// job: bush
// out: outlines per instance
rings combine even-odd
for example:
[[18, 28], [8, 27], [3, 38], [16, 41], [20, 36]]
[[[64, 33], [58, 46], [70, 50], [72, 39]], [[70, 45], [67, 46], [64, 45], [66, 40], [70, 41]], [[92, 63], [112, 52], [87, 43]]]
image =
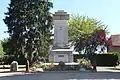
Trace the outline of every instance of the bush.
[[2, 64], [6, 65], [10, 65], [13, 61], [17, 61], [19, 65], [24, 65], [26, 61], [25, 61], [24, 57], [18, 57], [20, 58], [13, 56], [15, 55], [3, 55], [5, 56], [1, 56], [0, 59], [0, 65], [4, 65]]
[[87, 66], [88, 66], [88, 60], [87, 60], [83, 58], [79, 59], [78, 58], [77, 62], [82, 65]]
[[59, 65], [60, 70], [63, 70], [65, 67], [65, 63], [61, 61], [60, 60], [58, 67]]
[[0, 59], [0, 65], [7, 64], [5, 65], [10, 64], [11, 64], [12, 61], [14, 61], [14, 57], [13, 56], [3, 55], [5, 56], [1, 56]]
[[118, 56], [118, 64], [120, 64], [120, 52], [114, 52], [116, 53], [112, 53]]
[[113, 54], [104, 54], [102, 55], [97, 55], [96, 59], [98, 67], [99, 66], [117, 66], [118, 58], [118, 56]]
[[81, 55], [82, 57], [86, 57], [91, 60], [92, 63], [94, 61], [92, 60], [96, 60], [97, 67], [98, 66], [116, 66], [118, 62], [118, 56], [114, 54], [99, 54], [89, 55], [87, 56], [83, 54], [79, 55], [74, 55], [74, 61], [76, 62], [77, 59], [80, 59]]
[[90, 60], [83, 58], [79, 59], [77, 61], [79, 64], [79, 66], [85, 68], [87, 70], [91, 70], [92, 68], [92, 66]]
[[74, 55], [74, 62], [75, 62], [79, 61], [77, 60], [82, 58], [86, 56], [82, 54], [78, 54], [80, 55]]

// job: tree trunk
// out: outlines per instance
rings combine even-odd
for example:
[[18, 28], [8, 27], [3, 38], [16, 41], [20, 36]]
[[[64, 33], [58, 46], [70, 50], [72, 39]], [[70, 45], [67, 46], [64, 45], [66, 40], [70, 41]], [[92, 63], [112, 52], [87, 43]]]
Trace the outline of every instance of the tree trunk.
[[96, 72], [97, 71], [96, 66], [97, 64], [95, 58], [93, 61], [93, 70]]
[[29, 72], [29, 61], [30, 60], [26, 59], [26, 72]]

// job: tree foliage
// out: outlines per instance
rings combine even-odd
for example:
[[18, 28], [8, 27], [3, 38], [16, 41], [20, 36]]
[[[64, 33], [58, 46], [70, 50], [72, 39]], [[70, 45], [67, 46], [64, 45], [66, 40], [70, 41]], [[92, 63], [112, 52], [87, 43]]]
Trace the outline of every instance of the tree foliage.
[[3, 49], [1, 42], [0, 40], [0, 56], [2, 56], [4, 54]]
[[104, 52], [106, 43], [106, 37], [105, 30], [96, 30], [96, 31], [89, 35], [85, 34], [81, 36], [83, 37], [80, 37], [80, 38], [76, 40], [75, 46], [75, 50], [79, 52], [79, 53], [83, 52], [88, 55], [89, 54], [93, 54], [97, 51], [98, 51], [97, 47], [100, 46], [99, 49], [100, 49], [100, 53], [103, 52]]
[[[87, 16], [80, 16], [79, 14], [77, 15], [72, 15], [69, 21], [69, 25], [68, 29], [69, 39], [70, 42], [75, 43], [78, 38], [83, 37], [81, 36], [85, 34], [89, 36], [90, 36], [92, 32], [93, 33], [95, 30], [104, 29], [107, 27], [107, 26], [102, 23], [102, 22], [97, 20], [93, 18], [91, 18]], [[107, 29], [106, 32], [108, 33]]]
[[14, 55], [15, 49], [15, 48], [12, 43], [10, 38], [6, 38], [2, 40], [1, 43], [1, 44], [3, 48], [4, 53], [5, 51], [4, 55]]
[[[87, 17], [86, 16], [72, 15], [72, 16], [69, 22], [69, 29], [68, 27], [69, 31], [69, 41], [73, 43], [72, 44], [76, 47], [74, 49], [78, 52], [80, 53], [83, 52], [86, 54], [95, 53], [95, 51], [97, 51], [98, 44], [99, 45], [103, 45], [105, 44], [106, 34], [107, 33], [108, 33], [106, 29], [107, 26], [102, 23], [101, 21], [97, 21], [96, 19]], [[104, 48], [100, 49], [103, 50], [103, 49]], [[101, 38], [102, 37], [104, 38]]]
[[[35, 60], [40, 56], [42, 55], [43, 56], [47, 55], [49, 48], [50, 42], [51, 32], [50, 32], [52, 28], [52, 19], [51, 15], [49, 11], [53, 6], [52, 3], [47, 0], [11, 0], [11, 4], [10, 2], [8, 9], [8, 12], [5, 13], [6, 17], [5, 17], [4, 21], [8, 28], [8, 32], [10, 36], [10, 42], [7, 42], [11, 44], [11, 47], [8, 47], [9, 50], [13, 50], [12, 54], [19, 56], [23, 56], [30, 61], [30, 63]], [[6, 44], [5, 44], [6, 46], [8, 45]]]

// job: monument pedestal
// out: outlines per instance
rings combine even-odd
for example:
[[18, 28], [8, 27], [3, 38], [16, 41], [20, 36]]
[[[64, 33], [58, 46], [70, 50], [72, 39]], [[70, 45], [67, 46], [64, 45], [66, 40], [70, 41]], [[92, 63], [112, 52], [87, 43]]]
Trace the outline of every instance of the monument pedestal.
[[52, 62], [50, 61], [55, 62], [60, 62], [60, 61], [68, 63], [69, 62], [73, 62], [73, 53], [72, 55], [73, 52], [74, 51], [67, 46], [68, 44], [68, 26], [69, 14], [68, 14], [62, 10], [57, 11], [59, 12], [55, 12], [55, 14], [53, 14], [54, 29], [54, 41], [52, 49], [50, 51], [49, 58], [49, 62]]
[[49, 59], [50, 63], [52, 61], [56, 62], [60, 62], [60, 61], [68, 63], [73, 62], [73, 53], [72, 55], [73, 51], [74, 50], [68, 49], [54, 49], [50, 51]]

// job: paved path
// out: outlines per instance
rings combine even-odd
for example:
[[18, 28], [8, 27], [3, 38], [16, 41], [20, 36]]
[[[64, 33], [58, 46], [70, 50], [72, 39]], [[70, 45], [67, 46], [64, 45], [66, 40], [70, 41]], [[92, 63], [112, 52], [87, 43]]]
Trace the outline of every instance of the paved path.
[[97, 67], [97, 71], [100, 72], [120, 72], [120, 66], [116, 66], [118, 67]]
[[0, 77], [0, 80], [73, 80], [88, 79], [120, 79], [120, 73], [109, 73], [105, 72], [107, 73], [103, 72], [105, 73], [101, 72], [96, 72], [98, 73], [94, 72], [96, 73], [92, 72], [94, 73], [88, 72], [45, 72], [45, 73], [31, 74], [27, 75], [15, 76], [4, 77]]
[[23, 72], [22, 71], [26, 70], [24, 69], [19, 69], [19, 72], [11, 72], [13, 73], [9, 72], [9, 71], [9, 69], [6, 69], [7, 72], [3, 72], [4, 70], [0, 70], [0, 80], [73, 80], [88, 79], [118, 79], [120, 80], [120, 67], [115, 67], [117, 68], [111, 67], [97, 67], [98, 71], [99, 72], [85, 72], [73, 71], [69, 71], [63, 72], [65, 71], [57, 72], [46, 72], [34, 74], [26, 74]]

